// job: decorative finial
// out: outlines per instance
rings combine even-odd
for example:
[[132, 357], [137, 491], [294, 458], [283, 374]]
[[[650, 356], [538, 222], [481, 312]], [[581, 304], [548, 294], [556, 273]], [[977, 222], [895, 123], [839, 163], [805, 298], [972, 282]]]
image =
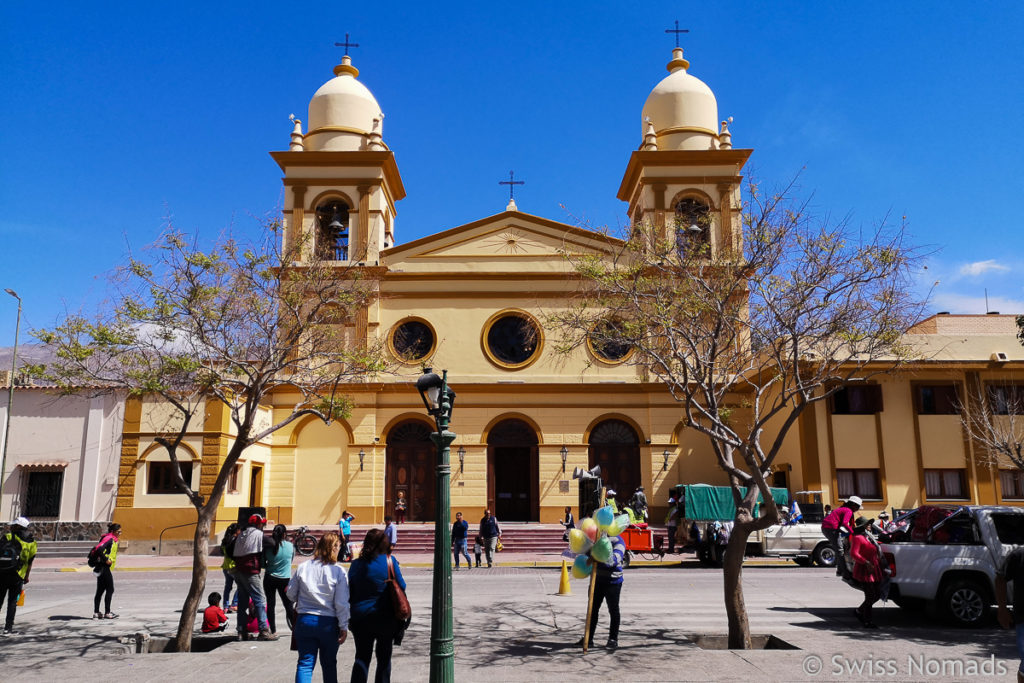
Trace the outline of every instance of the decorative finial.
[[302, 131], [302, 123], [300, 119], [296, 118], [294, 114], [290, 114], [289, 119], [294, 123], [292, 134], [291, 132], [290, 151], [304, 151], [304, 141]]
[[334, 68], [334, 72], [337, 77], [343, 74], [348, 74], [355, 78], [359, 76], [359, 71], [352, 64], [352, 60], [348, 53], [349, 47], [359, 47], [359, 44], [349, 43], [349, 34], [345, 33], [345, 42], [342, 43], [336, 42], [335, 46], [345, 48], [345, 52], [339, 65]]
[[683, 56], [683, 50], [680, 46], [673, 49], [673, 57], [666, 67], [669, 72], [674, 72], [680, 69], [687, 70], [690, 64]]
[[382, 126], [383, 113], [381, 113], [379, 117], [373, 117], [372, 129], [368, 137], [367, 148], [371, 151], [383, 151], [387, 149], [383, 143], [381, 130]]
[[657, 151], [657, 138], [653, 122], [649, 116], [643, 118], [646, 126], [643, 142], [641, 146], [642, 151]]
[[720, 149], [732, 149], [731, 138], [731, 134], [727, 126], [733, 122], [733, 118], [731, 116], [721, 122], [721, 129], [719, 135], [719, 139]]

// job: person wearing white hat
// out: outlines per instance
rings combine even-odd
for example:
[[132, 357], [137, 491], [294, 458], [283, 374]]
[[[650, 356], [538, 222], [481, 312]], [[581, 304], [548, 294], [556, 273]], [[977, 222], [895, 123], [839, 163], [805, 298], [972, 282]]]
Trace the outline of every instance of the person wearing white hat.
[[9, 531], [0, 540], [0, 608], [6, 597], [7, 603], [6, 617], [3, 631], [3, 635], [15, 635], [13, 627], [18, 600], [25, 584], [29, 583], [29, 577], [33, 561], [37, 551], [37, 545], [28, 529], [30, 521], [21, 515], [11, 523]]
[[835, 508], [825, 518], [821, 527], [822, 532], [830, 542], [836, 554], [837, 575], [846, 578], [850, 578], [850, 573], [845, 560], [840, 535], [845, 532], [848, 536], [853, 530], [853, 516], [862, 506], [863, 502], [861, 498], [855, 495], [849, 497], [844, 504]]

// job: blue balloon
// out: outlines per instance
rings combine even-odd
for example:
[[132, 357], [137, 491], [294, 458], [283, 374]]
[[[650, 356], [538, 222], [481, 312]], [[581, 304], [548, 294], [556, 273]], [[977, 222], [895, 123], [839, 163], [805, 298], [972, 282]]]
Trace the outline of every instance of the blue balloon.
[[614, 509], [610, 506], [606, 506], [596, 511], [594, 518], [598, 525], [603, 529], [611, 524], [614, 520]]

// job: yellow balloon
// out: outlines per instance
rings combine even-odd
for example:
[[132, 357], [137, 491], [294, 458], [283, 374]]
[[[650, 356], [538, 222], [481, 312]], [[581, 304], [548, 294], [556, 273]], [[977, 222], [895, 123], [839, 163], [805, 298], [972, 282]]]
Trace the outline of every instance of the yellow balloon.
[[593, 543], [581, 529], [571, 529], [569, 532], [569, 546], [572, 551], [577, 554], [581, 554], [585, 553], [589, 550]]

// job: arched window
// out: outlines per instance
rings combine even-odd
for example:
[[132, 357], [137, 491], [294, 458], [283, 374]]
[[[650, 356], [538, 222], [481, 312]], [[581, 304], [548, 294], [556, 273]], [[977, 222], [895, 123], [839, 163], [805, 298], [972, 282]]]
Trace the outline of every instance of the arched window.
[[689, 252], [706, 250], [710, 243], [711, 213], [708, 205], [697, 199], [689, 197], [683, 199], [676, 204], [676, 245], [680, 252]]
[[348, 261], [349, 237], [349, 208], [344, 202], [335, 200], [323, 203], [316, 209], [317, 229], [317, 236], [316, 245], [318, 258], [325, 260], [342, 261]]

